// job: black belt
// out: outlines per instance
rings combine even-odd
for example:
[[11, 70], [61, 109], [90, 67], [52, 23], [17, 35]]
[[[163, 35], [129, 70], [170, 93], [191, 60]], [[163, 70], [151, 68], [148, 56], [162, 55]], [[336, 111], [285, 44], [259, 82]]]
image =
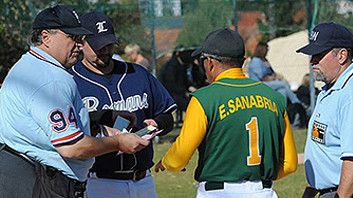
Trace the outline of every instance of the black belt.
[[330, 192], [334, 192], [337, 191], [338, 187], [331, 187], [333, 188], [329, 188], [320, 190], [317, 191], [321, 194], [319, 194], [320, 196]]
[[[219, 190], [224, 189], [224, 182], [212, 182], [206, 181], [205, 185], [205, 189], [206, 191], [213, 190]], [[271, 188], [272, 186], [272, 182], [271, 180], [267, 180], [265, 181], [261, 181], [263, 186], [263, 188]]]
[[122, 173], [106, 172], [92, 172], [90, 173], [94, 173], [97, 177], [98, 178], [117, 179], [122, 180], [128, 180], [137, 181], [142, 179], [146, 177], [147, 172], [146, 170], [142, 171], [134, 170], [136, 171], [126, 173]]
[[[3, 150], [7, 151], [7, 152], [20, 157], [24, 159], [26, 161], [33, 165], [37, 162], [36, 161], [34, 158], [30, 157], [25, 154], [19, 152], [4, 144], [1, 144], [0, 142], [0, 151]], [[63, 174], [60, 171], [53, 167], [42, 164], [41, 165], [45, 170], [47, 175], [53, 177], [56, 173], [60, 173]], [[73, 182], [74, 189], [75, 188], [81, 188], [85, 189], [86, 185], [86, 182], [81, 182], [77, 180], [69, 178], [67, 178]]]
[[11, 154], [19, 157], [23, 159], [27, 162], [28, 162], [33, 165], [35, 164], [35, 160], [31, 157], [28, 156], [13, 149], [5, 144], [0, 143], [0, 151], [3, 150]]
[[[51, 177], [53, 177], [57, 174], [63, 174], [60, 171], [53, 167], [41, 164], [45, 170], [47, 175]], [[87, 181], [81, 182], [77, 180], [70, 178], [66, 176], [65, 177], [70, 180], [71, 180], [72, 184], [73, 182], [73, 187], [78, 189], [86, 189], [86, 187]]]

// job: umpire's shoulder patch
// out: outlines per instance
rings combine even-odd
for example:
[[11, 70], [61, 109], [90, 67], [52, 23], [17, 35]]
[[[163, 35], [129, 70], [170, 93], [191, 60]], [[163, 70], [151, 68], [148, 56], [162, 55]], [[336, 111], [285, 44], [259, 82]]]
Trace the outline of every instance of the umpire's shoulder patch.
[[327, 127], [327, 125], [316, 121], [314, 121], [313, 125], [311, 138], [312, 140], [322, 144], [325, 144], [325, 138]]

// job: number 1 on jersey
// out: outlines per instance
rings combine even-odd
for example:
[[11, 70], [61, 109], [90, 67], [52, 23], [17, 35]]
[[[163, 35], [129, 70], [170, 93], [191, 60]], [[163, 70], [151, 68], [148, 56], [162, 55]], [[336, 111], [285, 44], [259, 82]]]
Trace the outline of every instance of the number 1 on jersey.
[[248, 166], [252, 166], [259, 165], [261, 162], [261, 157], [259, 154], [259, 135], [258, 126], [257, 117], [252, 117], [250, 121], [245, 125], [246, 127], [246, 129], [249, 133], [249, 152], [250, 156], [247, 157], [247, 164]]

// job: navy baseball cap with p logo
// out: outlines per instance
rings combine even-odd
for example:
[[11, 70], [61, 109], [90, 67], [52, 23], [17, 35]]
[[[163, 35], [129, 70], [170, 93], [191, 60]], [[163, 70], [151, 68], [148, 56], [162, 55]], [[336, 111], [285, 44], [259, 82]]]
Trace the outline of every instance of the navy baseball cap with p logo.
[[341, 25], [331, 22], [323, 23], [319, 24], [315, 27], [311, 33], [309, 40], [309, 44], [297, 50], [296, 52], [299, 53], [299, 52], [310, 55], [315, 55], [330, 49], [337, 47], [349, 48], [353, 48], [353, 36], [351, 32], [345, 27]]
[[192, 57], [198, 56], [201, 52], [213, 55], [219, 55], [217, 56], [236, 58], [240, 58], [244, 57], [245, 53], [244, 43], [242, 37], [236, 32], [227, 28], [222, 28], [224, 29], [218, 29], [211, 32], [207, 35], [204, 42], [202, 47], [192, 53]]
[[45, 9], [38, 14], [35, 19], [33, 23], [33, 30], [40, 29], [59, 29], [68, 34], [75, 35], [84, 35], [91, 34], [91, 32], [81, 26], [81, 23], [78, 16], [75, 11], [68, 7], [57, 5], [56, 7], [50, 8]]
[[97, 12], [93, 11], [95, 12], [90, 12], [85, 14], [80, 17], [82, 25], [85, 28], [92, 32], [94, 34], [88, 35], [87, 34], [86, 40], [89, 44], [93, 50], [99, 50], [105, 46], [111, 44], [118, 44], [118, 41], [114, 33], [114, 30], [112, 22], [106, 15], [100, 12]]

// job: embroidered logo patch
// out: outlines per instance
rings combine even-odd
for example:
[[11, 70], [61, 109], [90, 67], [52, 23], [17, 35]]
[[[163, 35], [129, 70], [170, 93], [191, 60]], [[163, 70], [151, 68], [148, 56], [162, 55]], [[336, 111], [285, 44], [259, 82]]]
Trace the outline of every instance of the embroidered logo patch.
[[325, 144], [325, 135], [327, 127], [327, 125], [322, 123], [320, 123], [316, 121], [314, 121], [313, 126], [311, 139], [315, 141], [322, 144]]

